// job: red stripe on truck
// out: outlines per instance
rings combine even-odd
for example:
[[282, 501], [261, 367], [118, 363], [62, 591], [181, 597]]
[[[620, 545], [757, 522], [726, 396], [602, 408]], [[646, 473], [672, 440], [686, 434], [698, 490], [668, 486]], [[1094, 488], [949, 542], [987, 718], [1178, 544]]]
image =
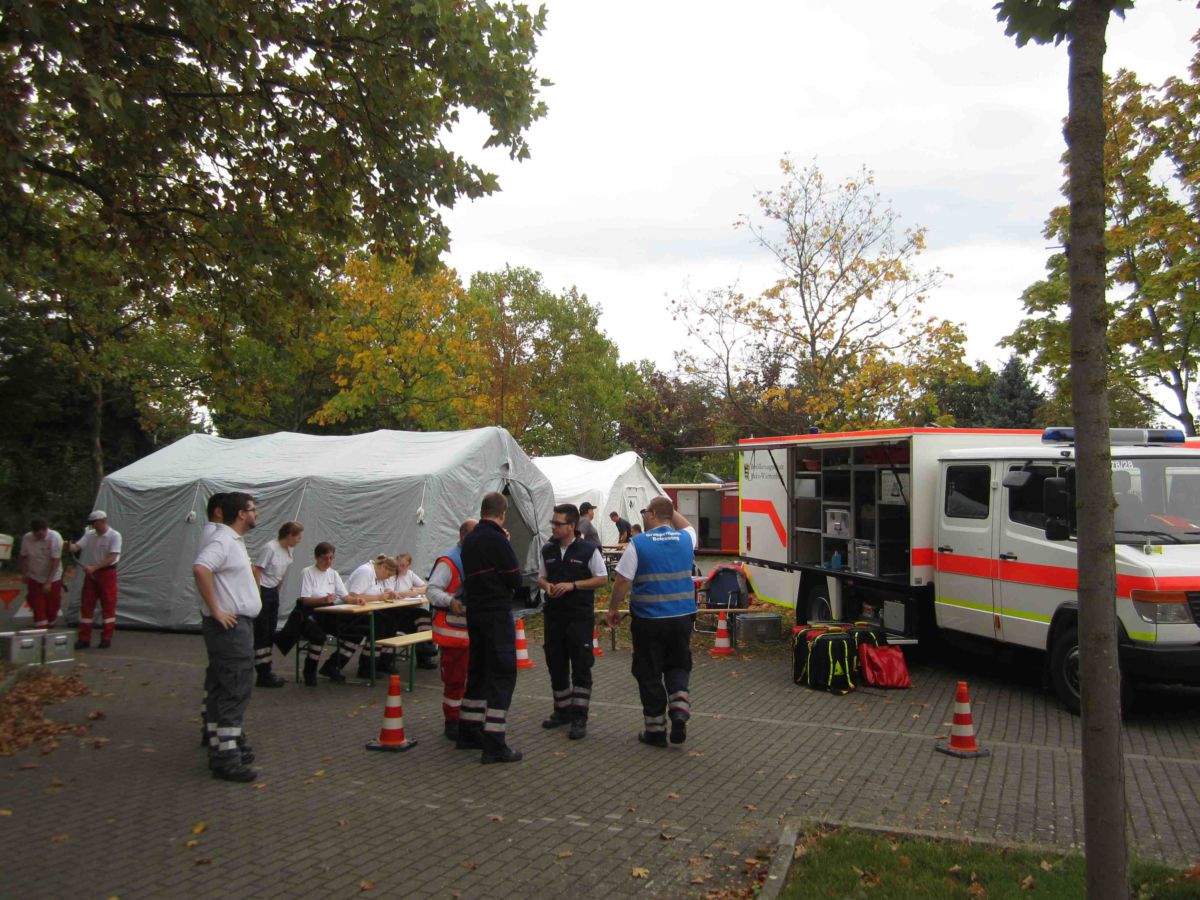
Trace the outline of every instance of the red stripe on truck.
[[781, 546], [787, 547], [787, 540], [786, 529], [777, 512], [772, 502], [765, 500], [743, 499], [741, 501], [741, 512], [746, 513], [767, 515], [772, 523]]

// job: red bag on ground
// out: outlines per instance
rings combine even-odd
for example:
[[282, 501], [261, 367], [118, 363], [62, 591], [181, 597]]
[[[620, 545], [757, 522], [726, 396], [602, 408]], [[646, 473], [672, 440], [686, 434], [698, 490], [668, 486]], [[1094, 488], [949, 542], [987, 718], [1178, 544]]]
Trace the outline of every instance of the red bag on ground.
[[900, 688], [911, 688], [911, 682], [902, 650], [899, 646], [875, 646], [865, 642], [859, 649], [861, 667], [866, 684], [879, 687]]

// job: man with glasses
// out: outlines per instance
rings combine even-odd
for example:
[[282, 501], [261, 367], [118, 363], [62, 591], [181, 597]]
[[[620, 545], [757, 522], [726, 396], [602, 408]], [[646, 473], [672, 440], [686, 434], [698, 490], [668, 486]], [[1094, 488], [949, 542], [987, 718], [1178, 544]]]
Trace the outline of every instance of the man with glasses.
[[195, 560], [193, 574], [201, 599], [202, 627], [209, 663], [206, 673], [207, 721], [216, 724], [215, 744], [210, 744], [210, 768], [214, 777], [235, 782], [252, 782], [258, 774], [248, 766], [255, 758], [243, 736], [243, 722], [254, 682], [254, 620], [261, 611], [261, 601], [250, 558], [243, 540], [245, 533], [255, 527], [257, 510], [253, 498], [247, 493], [234, 492], [226, 495], [221, 502], [223, 524], [216, 524]]
[[574, 740], [585, 738], [592, 684], [594, 613], [594, 590], [607, 584], [607, 571], [598, 545], [574, 534], [580, 515], [572, 503], [554, 506], [551, 540], [541, 547], [538, 584], [546, 595], [544, 649], [552, 687], [554, 707], [551, 716], [542, 723], [543, 728], [550, 729], [570, 724], [569, 739]]

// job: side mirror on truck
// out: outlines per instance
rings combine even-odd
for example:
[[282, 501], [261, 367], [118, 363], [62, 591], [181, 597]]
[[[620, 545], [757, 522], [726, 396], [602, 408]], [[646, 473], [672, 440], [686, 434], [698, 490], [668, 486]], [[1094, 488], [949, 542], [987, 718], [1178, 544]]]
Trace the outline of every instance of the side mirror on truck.
[[1069, 525], [1070, 505], [1070, 498], [1067, 479], [1062, 477], [1050, 477], [1043, 482], [1043, 509], [1045, 516], [1045, 535], [1048, 540], [1057, 541], [1067, 540], [1070, 535]]

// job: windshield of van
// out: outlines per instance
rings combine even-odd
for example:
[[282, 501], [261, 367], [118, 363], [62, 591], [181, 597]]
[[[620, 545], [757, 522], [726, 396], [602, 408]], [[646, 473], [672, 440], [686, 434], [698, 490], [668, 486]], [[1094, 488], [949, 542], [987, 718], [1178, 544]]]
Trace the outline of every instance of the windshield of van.
[[1113, 458], [1112, 463], [1112, 486], [1117, 506], [1114, 515], [1115, 538], [1118, 543], [1137, 544], [1164, 544], [1200, 542], [1200, 459], [1140, 458]]

